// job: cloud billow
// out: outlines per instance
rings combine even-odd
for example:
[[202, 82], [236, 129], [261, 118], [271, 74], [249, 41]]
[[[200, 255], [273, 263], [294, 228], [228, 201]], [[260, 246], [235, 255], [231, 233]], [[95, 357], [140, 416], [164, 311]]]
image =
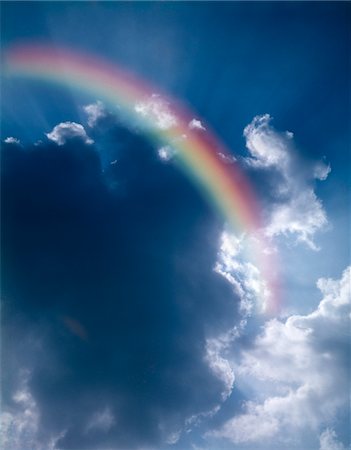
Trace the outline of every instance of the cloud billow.
[[291, 315], [285, 320], [273, 319], [265, 323], [261, 333], [249, 347], [243, 350], [237, 360], [236, 376], [250, 385], [250, 389], [258, 393], [257, 400], [246, 402], [243, 406], [243, 412], [233, 417], [218, 429], [208, 433], [208, 437], [224, 438], [236, 444], [255, 443], [259, 449], [261, 444], [274, 441], [282, 448], [300, 447], [320, 431], [320, 449], [330, 448], [343, 449], [344, 445], [338, 442], [335, 431], [331, 428], [335, 423], [335, 418], [342, 414], [349, 415], [347, 395], [350, 375], [349, 360], [351, 267], [349, 266], [338, 280], [321, 278], [316, 284], [323, 296], [317, 308], [307, 315]]
[[64, 122], [55, 126], [52, 131], [46, 134], [47, 138], [61, 146], [65, 144], [69, 140], [74, 138], [79, 139], [83, 142], [87, 144], [93, 144], [94, 142], [87, 134], [83, 126], [80, 124], [73, 122]]
[[[22, 390], [35, 407], [30, 429], [33, 436], [28, 444], [19, 443], [24, 450], [36, 440], [38, 448], [50, 448], [48, 443], [54, 436], [60, 449], [138, 448], [142, 446], [158, 446], [177, 441], [186, 424], [198, 415], [209, 413], [222, 401], [227, 385], [212, 369], [206, 357], [206, 337], [235, 324], [238, 308], [229, 285], [211, 269], [215, 260], [220, 223], [196, 191], [172, 165], [161, 164], [140, 137], [131, 135], [120, 149], [117, 163], [104, 173], [95, 146], [82, 140], [67, 139], [61, 146], [51, 142], [23, 149], [9, 144], [3, 146], [2, 190], [3, 200], [3, 243], [4, 347], [3, 358], [10, 373], [4, 375], [6, 395], [4, 402], [14, 420], [22, 420], [25, 404], [13, 401], [13, 394], [17, 389], [9, 374], [26, 369], [26, 383]], [[121, 173], [133, 174], [119, 190]]]
[[330, 166], [321, 161], [312, 164], [304, 160], [295, 149], [293, 142], [293, 132], [278, 132], [271, 124], [271, 118], [269, 114], [255, 117], [250, 124], [245, 127], [244, 135], [250, 156], [245, 159], [246, 165], [264, 175], [263, 186], [269, 186], [268, 201], [265, 206], [266, 214], [265, 234], [271, 238], [278, 236], [293, 237], [306, 244], [312, 249], [319, 250], [314, 241], [315, 234], [319, 231], [325, 229], [328, 222], [326, 213], [320, 200], [315, 193], [314, 180], [325, 180], [330, 172]]

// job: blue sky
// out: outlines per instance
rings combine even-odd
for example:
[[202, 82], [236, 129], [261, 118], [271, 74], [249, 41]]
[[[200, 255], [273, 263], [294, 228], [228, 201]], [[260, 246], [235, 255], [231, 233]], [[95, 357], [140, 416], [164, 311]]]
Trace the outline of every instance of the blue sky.
[[345, 2], [5, 2], [1, 4], [2, 61], [12, 44], [40, 43], [95, 55], [132, 72], [188, 106], [200, 122], [209, 125], [223, 141], [251, 183], [260, 201], [269, 251], [277, 253], [282, 291], [281, 311], [274, 317], [261, 313], [254, 264], [243, 250], [249, 238], [229, 229], [191, 182], [176, 168], [176, 154], [165, 154], [137, 130], [124, 125], [123, 112], [113, 110], [92, 95], [64, 86], [2, 74], [1, 95], [2, 185], [2, 438], [9, 450], [157, 449], [200, 450], [255, 449], [344, 450], [349, 448], [350, 310], [350, 89], [350, 5]]

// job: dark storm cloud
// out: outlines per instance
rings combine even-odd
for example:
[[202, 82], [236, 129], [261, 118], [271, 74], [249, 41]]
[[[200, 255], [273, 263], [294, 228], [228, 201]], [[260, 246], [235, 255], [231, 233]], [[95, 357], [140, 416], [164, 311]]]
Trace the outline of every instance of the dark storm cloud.
[[15, 378], [10, 376], [21, 367], [29, 367], [31, 371], [29, 387], [40, 411], [40, 433], [57, 435], [63, 430], [67, 431], [56, 446], [63, 449], [114, 448], [126, 449], [146, 445], [161, 446], [170, 434], [179, 431], [188, 417], [211, 409], [220, 402], [223, 384], [213, 373], [204, 359], [205, 337], [233, 324], [236, 308], [229, 285], [213, 271], [221, 223], [193, 187], [172, 164], [163, 164], [157, 160], [156, 153], [141, 137], [114, 124], [105, 135], [104, 145], [118, 161], [102, 170], [99, 155], [93, 146], [72, 140], [61, 146], [49, 142], [28, 149], [4, 143], [2, 154], [2, 215], [3, 343], [4, 390], [4, 405], [9, 404]]

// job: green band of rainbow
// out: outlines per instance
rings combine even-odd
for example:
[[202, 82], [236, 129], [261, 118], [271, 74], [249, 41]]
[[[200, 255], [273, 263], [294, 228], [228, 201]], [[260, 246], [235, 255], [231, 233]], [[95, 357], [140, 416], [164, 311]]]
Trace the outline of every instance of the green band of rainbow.
[[[230, 157], [228, 152], [212, 132], [193, 129], [189, 129], [189, 123], [195, 116], [166, 95], [160, 94], [170, 105], [177, 122], [174, 126], [164, 129], [155, 126], [147, 117], [143, 117], [135, 111], [136, 104], [149, 99], [159, 89], [155, 89], [133, 75], [113, 65], [95, 58], [70, 51], [39, 45], [22, 45], [9, 50], [7, 54], [7, 70], [11, 74], [46, 80], [70, 86], [90, 93], [111, 106], [122, 108], [127, 117], [134, 123], [142, 122], [151, 138], [161, 145], [171, 145], [176, 151], [177, 158], [182, 168], [210, 202], [234, 230], [255, 235], [261, 227], [259, 206], [250, 184], [236, 163], [228, 164], [223, 156]], [[268, 309], [273, 310], [277, 307], [276, 284], [268, 275], [272, 268], [263, 251], [262, 238], [254, 240], [260, 244], [255, 245], [255, 259], [271, 293]], [[185, 134], [186, 138], [178, 139]]]

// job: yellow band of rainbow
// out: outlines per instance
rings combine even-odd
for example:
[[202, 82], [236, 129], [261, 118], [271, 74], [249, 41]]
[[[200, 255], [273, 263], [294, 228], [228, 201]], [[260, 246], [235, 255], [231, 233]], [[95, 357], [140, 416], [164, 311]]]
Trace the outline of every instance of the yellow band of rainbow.
[[254, 259], [265, 281], [266, 287], [270, 292], [270, 299], [266, 309], [272, 311], [276, 310], [278, 300], [276, 292], [277, 286], [270, 273], [275, 273], [275, 269], [272, 265], [272, 260], [265, 255], [262, 239], [259, 203], [247, 178], [235, 162], [228, 164], [230, 154], [215, 136], [213, 132], [189, 128], [189, 123], [195, 117], [192, 113], [168, 96], [161, 93], [161, 97], [171, 105], [172, 113], [176, 118], [176, 125], [163, 129], [152, 124], [147, 116], [142, 116], [136, 112], [135, 106], [142, 101], [147, 101], [156, 92], [161, 91], [114, 65], [93, 57], [61, 48], [39, 45], [23, 45], [11, 48], [8, 52], [6, 60], [8, 73], [67, 85], [92, 94], [109, 105], [121, 108], [133, 123], [143, 123], [149, 136], [160, 145], [171, 145], [176, 151], [176, 158], [187, 175], [200, 189], [205, 197], [218, 211], [233, 230], [255, 235]]

